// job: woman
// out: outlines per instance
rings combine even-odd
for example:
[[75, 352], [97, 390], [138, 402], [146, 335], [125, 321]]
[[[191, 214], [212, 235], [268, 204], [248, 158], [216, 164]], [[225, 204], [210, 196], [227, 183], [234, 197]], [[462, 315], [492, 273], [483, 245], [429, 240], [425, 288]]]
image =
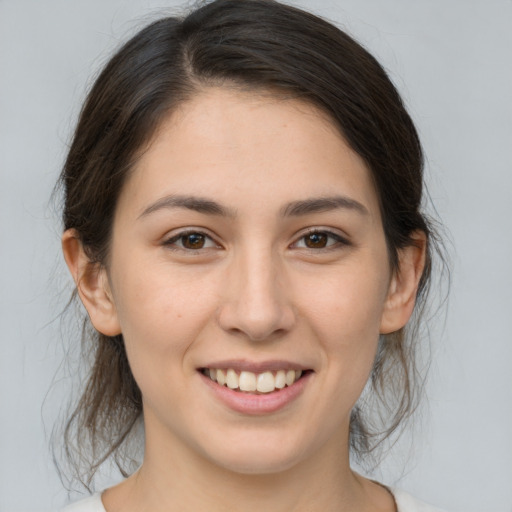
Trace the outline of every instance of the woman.
[[417, 133], [397, 93], [379, 64], [349, 36], [309, 13], [268, 0], [217, 0], [192, 12], [186, 19], [164, 18], [141, 31], [113, 57], [95, 83], [84, 106], [61, 178], [65, 194], [63, 252], [94, 330], [95, 359], [86, 388], [65, 432], [71, 455], [73, 438], [80, 458], [90, 457], [89, 477], [110, 456], [121, 463], [143, 420], [144, 452], [142, 464], [121, 483], [69, 508], [74, 511], [160, 510], [391, 511], [434, 510], [406, 495], [360, 476], [350, 468], [350, 451], [363, 459], [410, 415], [416, 404], [414, 347], [419, 342], [409, 318], [421, 309], [430, 278], [433, 233], [420, 210], [422, 195], [422, 153]]

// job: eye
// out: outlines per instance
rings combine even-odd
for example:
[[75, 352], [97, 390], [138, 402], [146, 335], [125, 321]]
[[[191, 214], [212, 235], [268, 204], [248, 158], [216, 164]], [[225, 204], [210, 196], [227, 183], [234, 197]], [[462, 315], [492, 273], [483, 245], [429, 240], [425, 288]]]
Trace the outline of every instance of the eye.
[[298, 241], [293, 244], [293, 248], [320, 249], [328, 249], [336, 247], [336, 246], [349, 245], [348, 241], [338, 234], [328, 231], [314, 230], [301, 237]]
[[210, 236], [198, 231], [188, 231], [186, 232], [182, 232], [165, 241], [164, 245], [169, 246], [174, 249], [189, 251], [194, 251], [211, 248], [217, 248], [219, 247]]

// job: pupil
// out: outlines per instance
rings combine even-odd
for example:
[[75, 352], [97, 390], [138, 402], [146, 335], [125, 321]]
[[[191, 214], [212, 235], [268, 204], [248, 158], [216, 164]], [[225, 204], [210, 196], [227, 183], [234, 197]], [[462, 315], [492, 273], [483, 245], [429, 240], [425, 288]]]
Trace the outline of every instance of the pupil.
[[311, 248], [322, 248], [326, 246], [327, 241], [327, 237], [325, 234], [321, 233], [313, 233], [309, 235], [308, 234], [306, 241], [306, 245]]
[[183, 243], [184, 247], [191, 249], [199, 249], [203, 247], [204, 243], [204, 235], [198, 234], [188, 234], [190, 235], [186, 235], [183, 239]]

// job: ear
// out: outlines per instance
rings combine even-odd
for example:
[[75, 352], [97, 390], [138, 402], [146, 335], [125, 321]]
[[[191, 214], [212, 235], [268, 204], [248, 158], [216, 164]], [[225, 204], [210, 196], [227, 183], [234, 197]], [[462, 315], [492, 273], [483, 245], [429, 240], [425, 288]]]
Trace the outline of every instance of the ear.
[[414, 308], [419, 282], [423, 273], [425, 264], [427, 240], [426, 235], [423, 231], [417, 231], [412, 234], [413, 241], [411, 245], [399, 250], [398, 255], [398, 267], [391, 278], [381, 320], [380, 334], [388, 334], [397, 331], [405, 326], [412, 314]]
[[62, 235], [62, 247], [65, 260], [77, 287], [77, 291], [93, 325], [101, 333], [108, 336], [114, 336], [121, 333], [116, 309], [105, 268], [96, 263], [92, 263], [86, 254], [75, 230], [69, 229]]

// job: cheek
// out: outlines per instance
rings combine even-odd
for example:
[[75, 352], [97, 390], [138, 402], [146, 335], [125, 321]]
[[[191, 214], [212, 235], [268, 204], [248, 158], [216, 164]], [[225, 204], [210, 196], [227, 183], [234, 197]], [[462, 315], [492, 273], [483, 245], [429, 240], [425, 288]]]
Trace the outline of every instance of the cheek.
[[355, 337], [357, 334], [372, 333], [378, 336], [381, 317], [383, 312], [387, 293], [388, 281], [387, 273], [377, 270], [373, 270], [371, 266], [355, 265], [342, 269], [336, 269], [328, 275], [324, 276], [319, 284], [313, 276], [309, 282], [304, 280], [301, 293], [303, 306], [309, 311], [312, 319], [317, 318], [320, 322], [315, 322], [319, 329], [325, 328], [332, 332], [338, 331], [340, 336], [344, 333], [352, 333]]
[[119, 320], [132, 372], [142, 391], [164, 385], [168, 386], [173, 377], [185, 367], [184, 362], [188, 351], [195, 341], [213, 313], [215, 296], [212, 290], [203, 285], [200, 294], [197, 288], [199, 283], [182, 272], [177, 273], [152, 261], [152, 264], [139, 266], [142, 270], [125, 274], [126, 278], [116, 279], [115, 297]]
[[318, 283], [303, 281], [302, 295], [302, 311], [314, 333], [314, 338], [320, 342], [325, 365], [334, 368], [334, 372], [329, 373], [329, 378], [342, 380], [341, 385], [361, 389], [367, 379], [372, 367], [379, 339], [380, 324], [387, 293], [388, 275], [386, 267], [373, 261], [374, 265], [352, 265], [336, 269]]

